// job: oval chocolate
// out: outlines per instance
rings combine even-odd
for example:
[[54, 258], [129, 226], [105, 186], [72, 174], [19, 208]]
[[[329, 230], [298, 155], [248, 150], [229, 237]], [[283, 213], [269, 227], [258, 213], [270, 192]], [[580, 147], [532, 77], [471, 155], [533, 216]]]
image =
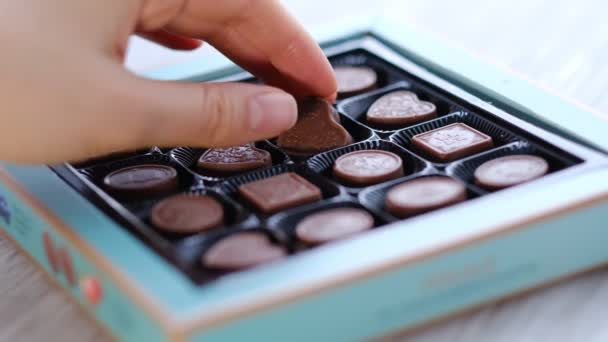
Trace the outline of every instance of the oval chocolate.
[[387, 193], [385, 199], [385, 207], [388, 212], [397, 217], [405, 217], [426, 212], [460, 202], [466, 200], [466, 187], [462, 182], [448, 177], [435, 176], [423, 177], [394, 186]]
[[267, 151], [256, 147], [252, 144], [222, 148], [211, 148], [204, 152], [197, 164], [198, 168], [203, 170], [208, 171], [214, 175], [221, 176], [231, 175], [237, 173], [270, 166], [272, 165], [272, 159], [270, 153]]
[[372, 68], [364, 66], [336, 66], [334, 70], [338, 85], [338, 96], [342, 98], [352, 96], [374, 89], [376, 86], [378, 77], [376, 72]]
[[168, 232], [179, 234], [189, 234], [202, 232], [222, 225], [224, 218], [224, 211], [222, 205], [214, 198], [210, 196], [196, 196], [181, 194], [165, 199], [154, 206], [151, 212], [150, 220], [152, 224], [158, 228]]
[[266, 234], [259, 232], [240, 232], [228, 236], [220, 240], [211, 246], [204, 254], [202, 258], [203, 265], [208, 268], [228, 271], [243, 269], [274, 261], [281, 259], [287, 255], [286, 250], [282, 247], [273, 243]]
[[546, 174], [549, 169], [549, 165], [545, 159], [532, 155], [512, 155], [493, 159], [484, 163], [476, 169], [474, 173], [475, 183], [486, 189], [493, 190], [498, 190], [530, 181], [538, 178]]
[[345, 184], [357, 186], [362, 186], [375, 184], [403, 176], [403, 163], [401, 158], [397, 155], [391, 152], [382, 150], [362, 150], [348, 153], [341, 156], [334, 162], [333, 171], [333, 176]]
[[368, 122], [373, 123], [389, 125], [408, 125], [432, 119], [436, 117], [436, 107], [433, 103], [419, 100], [416, 94], [410, 91], [401, 90], [389, 93], [381, 97], [374, 102], [369, 109], [366, 117]]
[[115, 194], [122, 196], [138, 197], [165, 194], [178, 188], [178, 181], [177, 172], [173, 167], [162, 165], [157, 165], [152, 164], [148, 165], [141, 165], [128, 167], [117, 170], [107, 175], [104, 179], [104, 184], [107, 189]]
[[374, 219], [368, 212], [362, 209], [352, 208], [334, 208], [324, 210], [307, 216], [298, 223], [295, 230], [297, 238], [306, 244], [317, 245], [345, 238], [358, 233], [371, 229], [374, 225]]

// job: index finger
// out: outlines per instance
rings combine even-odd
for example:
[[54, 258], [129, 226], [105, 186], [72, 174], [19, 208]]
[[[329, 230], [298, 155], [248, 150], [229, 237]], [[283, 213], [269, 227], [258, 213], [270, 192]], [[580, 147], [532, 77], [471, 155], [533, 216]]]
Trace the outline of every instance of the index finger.
[[[296, 83], [296, 87], [311, 95], [334, 98], [337, 90], [336, 80], [331, 66], [320, 47], [306, 31], [287, 11], [278, 1], [264, 0], [228, 0], [212, 7], [207, 1], [190, 0], [179, 17], [170, 25], [176, 30], [189, 33], [206, 40], [257, 76], [277, 80], [277, 71], [282, 79], [276, 83]], [[210, 19], [210, 15], [216, 16]]]

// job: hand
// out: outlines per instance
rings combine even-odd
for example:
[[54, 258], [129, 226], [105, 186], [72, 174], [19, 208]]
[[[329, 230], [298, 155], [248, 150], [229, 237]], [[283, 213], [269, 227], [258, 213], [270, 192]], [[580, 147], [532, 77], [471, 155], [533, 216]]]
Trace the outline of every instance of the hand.
[[[276, 0], [117, 0], [94, 1], [72, 0], [0, 0], [0, 40], [4, 45], [0, 60], [0, 110], [3, 119], [0, 125], [0, 159], [28, 163], [51, 163], [77, 160], [113, 152], [153, 146], [228, 146], [275, 136], [295, 124], [297, 112], [294, 96], [316, 95], [331, 99], [335, 97], [336, 83], [331, 67], [319, 47]], [[133, 32], [172, 48], [193, 49], [203, 40], [270, 85], [278, 87], [245, 84], [164, 82], [140, 78], [125, 70], [123, 61], [129, 37]]]

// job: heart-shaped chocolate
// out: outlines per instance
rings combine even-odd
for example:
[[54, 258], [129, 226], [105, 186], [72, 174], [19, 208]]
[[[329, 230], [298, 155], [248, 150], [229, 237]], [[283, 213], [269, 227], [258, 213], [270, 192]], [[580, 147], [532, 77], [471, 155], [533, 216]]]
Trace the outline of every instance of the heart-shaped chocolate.
[[298, 120], [294, 127], [278, 136], [277, 145], [284, 149], [287, 153], [297, 156], [306, 156], [332, 149], [344, 146], [353, 142], [353, 138], [349, 133], [339, 122], [339, 117], [329, 102], [316, 98], [308, 98], [298, 104]]
[[222, 148], [212, 148], [206, 151], [200, 158], [197, 164], [199, 169], [207, 171], [216, 176], [223, 176], [259, 168], [272, 166], [272, 159], [269, 152], [258, 148], [251, 144], [245, 144], [245, 145]]
[[287, 253], [282, 247], [273, 243], [266, 234], [259, 232], [242, 232], [230, 235], [217, 242], [203, 255], [202, 260], [203, 264], [209, 268], [229, 271], [243, 269], [274, 261], [285, 257]]
[[367, 122], [388, 125], [408, 125], [432, 119], [436, 117], [436, 106], [430, 102], [420, 100], [414, 92], [402, 90], [398, 90], [387, 94], [378, 99], [372, 104], [367, 113]]

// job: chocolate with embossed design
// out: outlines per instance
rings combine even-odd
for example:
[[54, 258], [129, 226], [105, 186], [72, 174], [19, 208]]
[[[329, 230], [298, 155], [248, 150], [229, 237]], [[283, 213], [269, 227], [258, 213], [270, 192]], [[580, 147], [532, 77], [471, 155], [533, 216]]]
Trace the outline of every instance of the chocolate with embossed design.
[[549, 165], [545, 159], [537, 156], [531, 155], [520, 154], [516, 155], [506, 156], [490, 160], [484, 163], [475, 170], [474, 175], [475, 183], [484, 188], [490, 190], [498, 190], [524, 183], [538, 178], [546, 174], [549, 170]]
[[410, 91], [401, 90], [399, 91], [394, 91], [383, 96], [376, 100], [369, 108], [366, 117], [368, 122], [373, 123], [387, 125], [409, 125], [432, 119], [436, 117], [436, 106], [430, 102], [419, 100], [416, 94]]
[[426, 212], [460, 202], [466, 200], [466, 188], [463, 182], [448, 177], [438, 176], [432, 176], [430, 177], [424, 177], [402, 183], [391, 188], [387, 193], [385, 199], [385, 207], [388, 212], [397, 217], [405, 217]]
[[378, 75], [372, 68], [364, 66], [336, 66], [334, 69], [338, 85], [338, 97], [343, 98], [348, 97], [363, 93], [372, 90], [377, 87]]
[[198, 161], [197, 166], [199, 169], [215, 176], [227, 176], [242, 172], [272, 166], [272, 159], [271, 154], [267, 151], [256, 147], [252, 144], [245, 144], [245, 145], [222, 148], [212, 148], [205, 151]]
[[412, 144], [432, 158], [441, 162], [446, 162], [451, 161], [478, 153], [493, 147], [493, 139], [489, 136], [463, 123], [454, 123], [431, 131], [416, 135], [412, 139]]
[[382, 150], [361, 150], [348, 153], [341, 156], [334, 162], [333, 171], [333, 176], [346, 185], [361, 186], [372, 185], [403, 176], [403, 161], [399, 156], [391, 152]]

